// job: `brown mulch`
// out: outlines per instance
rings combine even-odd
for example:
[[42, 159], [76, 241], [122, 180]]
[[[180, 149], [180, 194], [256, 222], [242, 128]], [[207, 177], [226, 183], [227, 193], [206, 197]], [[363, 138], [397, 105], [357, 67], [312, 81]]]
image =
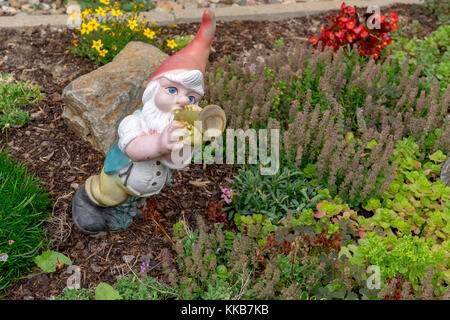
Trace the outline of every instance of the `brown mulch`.
[[[124, 232], [108, 232], [106, 236], [92, 237], [80, 233], [71, 221], [71, 200], [75, 191], [90, 175], [97, 174], [102, 167], [104, 156], [85, 143], [68, 128], [61, 117], [64, 106], [60, 96], [63, 90], [72, 80], [97, 68], [90, 60], [72, 55], [67, 51], [71, 43], [72, 33], [44, 27], [17, 31], [0, 29], [0, 72], [14, 73], [17, 80], [28, 80], [40, 85], [46, 96], [41, 103], [26, 107], [33, 119], [30, 123], [20, 128], [13, 128], [0, 133], [1, 146], [7, 143], [14, 157], [28, 164], [29, 170], [42, 180], [53, 201], [52, 221], [46, 226], [53, 242], [52, 249], [69, 256], [74, 264], [82, 268], [82, 288], [95, 288], [99, 282], [115, 283], [116, 276], [130, 274], [130, 268], [138, 269], [143, 257], [149, 258], [152, 271], [148, 274], [163, 279], [161, 263], [161, 253], [164, 248], [171, 250], [170, 240], [161, 232], [156, 232], [156, 224], [150, 220], [138, 220]], [[187, 170], [174, 172], [172, 186], [164, 189], [160, 194], [154, 197], [162, 217], [160, 223], [171, 236], [173, 224], [184, 217], [192, 229], [196, 229], [196, 217], [201, 214], [211, 227], [213, 221], [208, 220], [207, 209], [209, 201], [220, 201], [220, 187], [225, 187], [232, 179], [232, 168], [227, 165], [190, 165]], [[326, 23], [329, 12], [320, 15], [276, 22], [218, 22], [213, 47], [215, 52], [210, 55], [210, 63], [228, 54], [233, 60], [252, 48], [273, 48], [276, 40], [282, 38], [287, 45], [306, 41], [311, 34], [318, 34], [320, 25]], [[69, 276], [64, 269], [50, 274], [32, 276], [39, 271], [34, 269], [29, 279], [16, 280], [6, 294], [7, 299], [48, 299], [61, 294]], [[396, 11], [405, 26], [413, 19], [419, 20], [421, 27], [420, 36], [425, 35], [436, 28], [436, 20], [424, 13], [419, 5], [396, 5], [390, 9]], [[163, 28], [163, 32], [172, 35], [195, 34], [200, 24], [187, 24]], [[208, 181], [207, 185], [201, 187], [193, 185], [189, 181]], [[133, 254], [134, 259], [127, 265], [122, 257]]]

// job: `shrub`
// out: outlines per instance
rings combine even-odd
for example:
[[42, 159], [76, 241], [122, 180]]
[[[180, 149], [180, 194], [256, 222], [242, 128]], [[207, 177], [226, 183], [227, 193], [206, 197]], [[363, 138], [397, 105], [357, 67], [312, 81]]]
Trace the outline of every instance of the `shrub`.
[[430, 90], [419, 89], [419, 68], [410, 78], [406, 67], [396, 73], [389, 73], [382, 68], [389, 63], [377, 64], [372, 59], [366, 64], [353, 57], [345, 58], [341, 49], [334, 56], [330, 50], [316, 54], [300, 46], [268, 53], [252, 51], [244, 66], [241, 62], [229, 62], [225, 58], [214, 65], [214, 71], [209, 73], [206, 87], [205, 104], [213, 103], [222, 105], [229, 119], [228, 127], [235, 129], [261, 128], [280, 129], [282, 165], [303, 169], [309, 168], [313, 186], [324, 185], [332, 196], [338, 195], [351, 206], [355, 206], [373, 197], [380, 196], [395, 178], [395, 164], [389, 162], [395, 141], [410, 135], [417, 139], [422, 158], [439, 149], [447, 154], [450, 144], [450, 125], [446, 120], [448, 103], [450, 98], [450, 88], [440, 95], [438, 83], [433, 81]]
[[39, 102], [43, 96], [40, 92], [40, 87], [27, 82], [15, 81], [12, 76], [6, 73], [0, 73], [0, 128], [3, 128], [8, 125], [12, 127], [19, 127], [30, 121], [30, 117], [28, 112], [19, 108], [21, 107]]
[[6, 150], [0, 151], [0, 190], [2, 190], [0, 197], [0, 245], [0, 285], [0, 291], [5, 290], [13, 279], [17, 278], [22, 273], [29, 271], [34, 264], [32, 258], [37, 255], [39, 249], [44, 248], [49, 244], [43, 226], [46, 221], [50, 204], [48, 194], [43, 191], [43, 187], [39, 181], [31, 174], [27, 170], [27, 166], [19, 163], [11, 158]]
[[[381, 50], [389, 45], [394, 41], [388, 36], [389, 32], [397, 30], [398, 18], [396, 12], [391, 12], [389, 17], [382, 15], [374, 15], [373, 20], [370, 14], [366, 14], [361, 22], [355, 7], [346, 6], [344, 1], [341, 6], [341, 13], [328, 17], [331, 23], [329, 27], [321, 26], [321, 37], [318, 39], [312, 35], [309, 40], [317, 47], [318, 42], [322, 44], [322, 50], [327, 46], [332, 47], [335, 52], [340, 48], [356, 47], [360, 55], [368, 57], [372, 56], [374, 59], [378, 59]], [[374, 28], [372, 24], [378, 24], [379, 28]]]

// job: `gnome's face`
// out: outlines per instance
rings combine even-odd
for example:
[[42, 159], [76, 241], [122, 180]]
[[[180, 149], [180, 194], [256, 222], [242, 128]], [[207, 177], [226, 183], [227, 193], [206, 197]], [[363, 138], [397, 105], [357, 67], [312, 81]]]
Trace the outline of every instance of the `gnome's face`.
[[198, 105], [199, 102], [204, 93], [203, 88], [203, 76], [201, 72], [197, 70], [176, 70], [165, 74], [149, 83], [143, 95], [143, 116], [148, 128], [155, 130], [159, 133], [173, 120], [175, 110], [182, 109], [187, 105], [192, 104]]
[[189, 88], [188, 88], [177, 82], [172, 81], [164, 77], [163, 77], [158, 80], [159, 82], [159, 87], [155, 95], [155, 105], [163, 112], [174, 113], [175, 110], [182, 110], [184, 106], [189, 105], [195, 104], [197, 105], [201, 98], [201, 95]]

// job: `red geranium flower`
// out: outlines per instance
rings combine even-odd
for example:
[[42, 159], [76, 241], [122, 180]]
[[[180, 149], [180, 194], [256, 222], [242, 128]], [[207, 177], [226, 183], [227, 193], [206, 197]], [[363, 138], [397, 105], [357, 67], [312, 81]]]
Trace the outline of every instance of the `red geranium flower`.
[[356, 12], [356, 10], [352, 7], [348, 6], [350, 7], [347, 7], [347, 12], [350, 16], [354, 16]]
[[364, 28], [362, 24], [359, 24], [359, 25], [353, 28], [353, 32], [356, 32], [354, 33], [359, 34], [363, 29]]
[[360, 33], [359, 35], [364, 39], [368, 37], [368, 35], [369, 35], [367, 30], [365, 27]]
[[311, 37], [310, 35], [309, 41], [315, 45], [317, 44], [319, 40], [315, 37], [312, 35]]
[[346, 24], [347, 29], [351, 30], [355, 27], [356, 23], [356, 21], [353, 17], [352, 19], [348, 20]]
[[390, 18], [393, 23], [396, 24], [398, 21], [398, 17], [395, 11], [392, 11], [390, 14]]
[[322, 46], [322, 52], [327, 46], [333, 48], [335, 53], [341, 46], [346, 46], [350, 43], [360, 54], [368, 57], [372, 56], [376, 59], [378, 59], [382, 48], [394, 42], [389, 36], [389, 32], [397, 29], [398, 16], [395, 12], [391, 12], [389, 16], [378, 14], [375, 15], [376, 22], [379, 23], [379, 27], [375, 29], [368, 29], [368, 25], [369, 21], [361, 20], [356, 11], [356, 7], [346, 6], [344, 1], [341, 6], [341, 13], [334, 15], [328, 17], [329, 22], [328, 26], [322, 26], [320, 29], [321, 35], [318, 39], [312, 35], [309, 40], [316, 48], [319, 42]]
[[339, 30], [339, 31], [335, 33], [336, 37], [340, 38], [338, 39], [343, 39], [345, 35], [345, 32], [343, 30]]

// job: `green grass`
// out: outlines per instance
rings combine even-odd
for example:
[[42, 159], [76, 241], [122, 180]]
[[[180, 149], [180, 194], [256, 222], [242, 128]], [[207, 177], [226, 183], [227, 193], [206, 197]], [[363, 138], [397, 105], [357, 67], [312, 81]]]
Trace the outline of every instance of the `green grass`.
[[[51, 207], [51, 202], [40, 181], [28, 172], [27, 165], [19, 163], [17, 160], [11, 158], [6, 150], [0, 151], [0, 257], [4, 257], [0, 261], [0, 294], [10, 285], [12, 280], [29, 271], [34, 264], [32, 258], [37, 255], [40, 249], [47, 247], [48, 243], [44, 227], [49, 212]], [[7, 254], [7, 259], [4, 261]]]
[[28, 112], [19, 108], [26, 105], [30, 105], [41, 101], [44, 95], [40, 91], [40, 86], [34, 86], [27, 82], [15, 81], [10, 74], [4, 73], [0, 73], [0, 128], [4, 128], [6, 126], [15, 127], [19, 127], [30, 121], [30, 117]]

